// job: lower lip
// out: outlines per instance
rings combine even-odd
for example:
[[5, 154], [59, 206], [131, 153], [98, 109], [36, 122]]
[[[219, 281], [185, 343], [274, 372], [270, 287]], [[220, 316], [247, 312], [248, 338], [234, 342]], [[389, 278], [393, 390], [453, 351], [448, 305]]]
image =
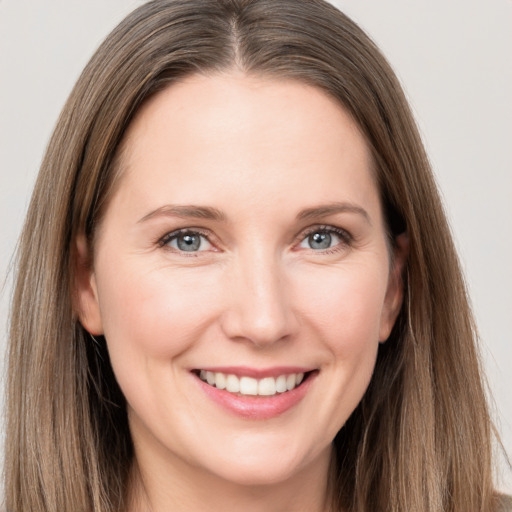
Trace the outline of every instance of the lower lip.
[[196, 378], [203, 391], [211, 399], [226, 410], [238, 416], [249, 419], [256, 420], [262, 420], [274, 418], [282, 414], [295, 406], [304, 398], [318, 372], [314, 372], [304, 381], [297, 387], [290, 391], [276, 394], [272, 396], [258, 396], [233, 394], [225, 390], [221, 390], [208, 384], [197, 377]]

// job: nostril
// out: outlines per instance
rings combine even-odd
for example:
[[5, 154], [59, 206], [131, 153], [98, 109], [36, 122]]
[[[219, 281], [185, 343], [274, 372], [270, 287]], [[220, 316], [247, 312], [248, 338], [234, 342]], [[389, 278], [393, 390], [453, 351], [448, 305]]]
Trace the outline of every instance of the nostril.
[[222, 323], [222, 329], [227, 337], [235, 341], [246, 341], [257, 347], [263, 348], [288, 339], [294, 332], [293, 322], [291, 322], [283, 315], [281, 316], [273, 314], [272, 316], [259, 314], [255, 311], [250, 312], [234, 311], [230, 311], [225, 316]]

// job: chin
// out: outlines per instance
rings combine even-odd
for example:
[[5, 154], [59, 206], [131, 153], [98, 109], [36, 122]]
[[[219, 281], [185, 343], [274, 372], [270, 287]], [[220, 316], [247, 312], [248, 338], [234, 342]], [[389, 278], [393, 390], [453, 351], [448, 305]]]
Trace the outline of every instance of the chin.
[[266, 463], [250, 463], [240, 464], [239, 462], [235, 463], [230, 467], [226, 467], [222, 472], [217, 472], [216, 475], [226, 481], [230, 482], [235, 485], [247, 487], [267, 487], [281, 484], [291, 479], [298, 473], [300, 473], [300, 469], [290, 463], [283, 461], [277, 461], [273, 460]]
[[278, 485], [293, 480], [302, 474], [306, 474], [311, 470], [317, 470], [320, 466], [328, 468], [331, 454], [331, 444], [318, 454], [304, 449], [294, 451], [290, 445], [283, 449], [278, 449], [269, 442], [265, 448], [255, 446], [253, 450], [234, 450], [227, 456], [221, 458], [216, 458], [217, 463], [211, 460], [210, 471], [219, 477], [236, 485], [257, 487]]

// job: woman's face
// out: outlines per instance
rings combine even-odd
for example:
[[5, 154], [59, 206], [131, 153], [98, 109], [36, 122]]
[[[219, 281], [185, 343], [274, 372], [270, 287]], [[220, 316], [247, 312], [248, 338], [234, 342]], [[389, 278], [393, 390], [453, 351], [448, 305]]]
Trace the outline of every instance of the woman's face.
[[[362, 398], [374, 369], [378, 345], [388, 337], [401, 303], [402, 293], [399, 272], [405, 256], [400, 244], [392, 264], [368, 148], [355, 123], [337, 103], [320, 90], [294, 81], [277, 81], [232, 74], [192, 76], [154, 96], [138, 113], [124, 141], [122, 176], [97, 232], [93, 270], [79, 280], [80, 320], [91, 333], [105, 335], [115, 375], [127, 401], [130, 426], [140, 466], [202, 472], [238, 483], [276, 483], [301, 473], [327, 467], [331, 441]], [[85, 258], [86, 248], [79, 240], [79, 253]]]

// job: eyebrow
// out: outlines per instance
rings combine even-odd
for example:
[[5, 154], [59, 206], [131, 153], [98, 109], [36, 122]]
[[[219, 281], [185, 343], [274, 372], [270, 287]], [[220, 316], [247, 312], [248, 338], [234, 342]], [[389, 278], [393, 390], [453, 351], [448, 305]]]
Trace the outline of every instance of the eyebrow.
[[[226, 215], [221, 211], [216, 208], [206, 206], [188, 205], [165, 205], [147, 214], [137, 222], [141, 223], [157, 217], [168, 217], [191, 218], [218, 221], [226, 221]], [[349, 203], [344, 202], [340, 203], [336, 202], [304, 209], [297, 216], [297, 220], [308, 220], [325, 217], [336, 214], [343, 213], [353, 213], [361, 215], [370, 225], [372, 224], [369, 216], [366, 210], [359, 206]]]
[[352, 213], [360, 215], [367, 221], [370, 226], [372, 225], [370, 217], [366, 210], [360, 206], [344, 202], [337, 202], [305, 209], [300, 212], [297, 216], [297, 220], [307, 220], [324, 217], [340, 213]]
[[138, 221], [139, 223], [144, 222], [156, 217], [170, 217], [191, 218], [221, 221], [225, 220], [225, 215], [219, 210], [215, 208], [205, 206], [185, 205], [165, 205], [151, 212], [143, 217]]

